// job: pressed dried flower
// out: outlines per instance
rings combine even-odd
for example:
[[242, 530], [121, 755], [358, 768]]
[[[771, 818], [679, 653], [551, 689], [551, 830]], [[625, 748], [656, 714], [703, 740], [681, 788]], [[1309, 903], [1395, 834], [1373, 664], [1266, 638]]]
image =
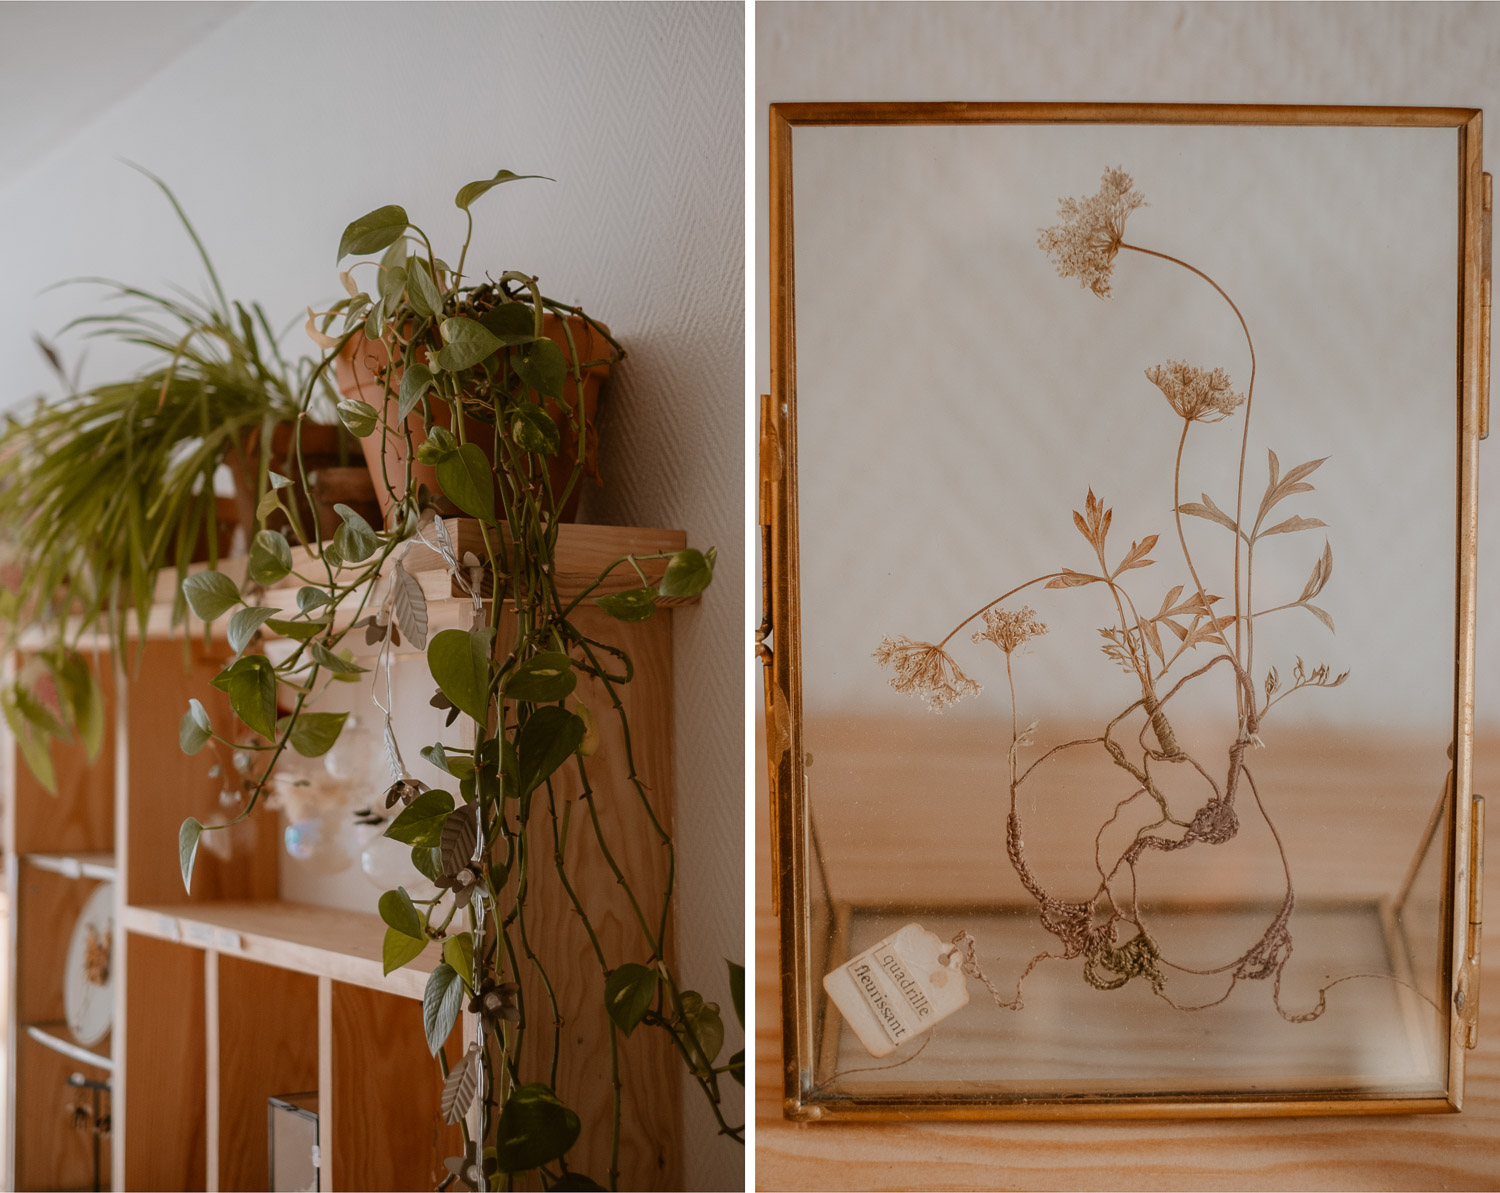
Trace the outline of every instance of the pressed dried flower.
[[1147, 204], [1144, 197], [1134, 189], [1131, 177], [1120, 168], [1104, 170], [1099, 193], [1082, 199], [1066, 198], [1060, 200], [1058, 210], [1062, 223], [1039, 231], [1038, 246], [1046, 252], [1056, 267], [1059, 277], [1078, 277], [1080, 285], [1102, 298], [1109, 297], [1111, 269], [1122, 241], [1125, 220], [1132, 211]]
[[973, 642], [991, 641], [1008, 655], [1028, 640], [1048, 633], [1048, 626], [1036, 619], [1035, 611], [1028, 606], [1023, 606], [1019, 611], [1011, 612], [998, 607], [990, 608], [984, 612], [985, 629], [974, 633], [972, 637]]
[[1175, 411], [1187, 421], [1214, 422], [1228, 417], [1245, 401], [1245, 395], [1232, 391], [1230, 380], [1224, 369], [1204, 370], [1180, 361], [1169, 360], [1166, 365], [1153, 366], [1144, 371], [1147, 378], [1161, 390]]
[[882, 667], [891, 666], [895, 673], [888, 682], [895, 690], [923, 696], [933, 711], [940, 711], [965, 695], [976, 695], [982, 690], [980, 685], [966, 676], [952, 657], [936, 645], [925, 642], [915, 642], [902, 635], [892, 639], [888, 635], [872, 655]]

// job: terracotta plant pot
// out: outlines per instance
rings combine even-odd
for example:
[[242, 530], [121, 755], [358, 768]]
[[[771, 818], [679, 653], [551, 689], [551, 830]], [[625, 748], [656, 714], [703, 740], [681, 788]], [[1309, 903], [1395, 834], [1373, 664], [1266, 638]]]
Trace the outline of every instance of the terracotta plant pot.
[[[337, 378], [342, 395], [384, 410], [388, 425], [394, 423], [397, 415], [396, 393], [404, 370], [399, 361], [391, 366], [386, 343], [372, 343], [359, 332], [350, 339], [338, 361]], [[563, 403], [547, 399], [547, 412], [561, 432], [561, 448], [548, 465], [553, 492], [561, 492], [580, 457], [575, 413], [578, 397], [563, 319], [549, 312], [544, 316], [543, 333], [560, 347], [569, 364]], [[367, 441], [366, 459], [383, 519], [393, 503], [387, 484], [399, 492], [405, 473], [407, 445], [405, 436], [387, 432], [378, 451], [374, 437]], [[610, 370], [606, 362], [583, 370], [584, 441], [581, 458], [587, 474], [600, 484], [596, 420], [600, 392]], [[610, 355], [608, 342], [580, 316], [566, 317], [581, 361], [602, 360]], [[493, 469], [493, 427], [472, 418], [465, 418], [465, 437], [480, 446]], [[412, 485], [425, 484], [434, 494], [441, 494], [434, 468], [412, 461]], [[407, 415], [413, 450], [427, 439], [420, 408]], [[564, 522], [575, 519], [582, 486], [576, 487], [558, 517]], [[433, 403], [434, 421], [440, 426], [451, 427], [451, 412], [446, 403]], [[388, 400], [381, 374], [389, 365], [391, 395]], [[426, 360], [426, 351], [418, 349], [418, 361]]]
[[[345, 503], [373, 524], [379, 521], [382, 513], [366, 470], [362, 443], [340, 427], [303, 421], [301, 435], [302, 462], [313, 490], [311, 506], [297, 483], [283, 493], [283, 501], [291, 494], [305, 529], [311, 534], [310, 518], [315, 513], [322, 538], [330, 538], [342, 522], [333, 505]], [[255, 529], [256, 477], [260, 451], [259, 432], [254, 430], [227, 460], [235, 485], [234, 504], [238, 521], [252, 536]], [[275, 426], [269, 465], [271, 470], [296, 480], [296, 467], [290, 422]], [[286, 516], [277, 510], [268, 520], [267, 529], [284, 530], [289, 526]]]

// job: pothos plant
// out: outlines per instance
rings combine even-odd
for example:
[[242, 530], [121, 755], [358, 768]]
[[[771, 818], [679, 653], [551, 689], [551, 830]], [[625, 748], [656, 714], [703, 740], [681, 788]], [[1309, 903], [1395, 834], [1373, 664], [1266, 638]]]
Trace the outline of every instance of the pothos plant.
[[[245, 587], [217, 569], [191, 575], [182, 585], [189, 605], [205, 623], [228, 616], [227, 639], [235, 656], [214, 681], [254, 740], [247, 745], [260, 761], [246, 777], [242, 818], [253, 810], [285, 750], [317, 757], [336, 742], [347, 715], [313, 709], [322, 687], [366, 671], [340, 643], [360, 631], [386, 671], [384, 747], [393, 780], [384, 797], [385, 835], [411, 847], [413, 866], [435, 884], [437, 895], [418, 899], [401, 886], [380, 896], [386, 973], [441, 949], [422, 998], [426, 1040], [443, 1074], [442, 1114], [463, 1127], [465, 1155], [448, 1159], [448, 1180], [469, 1188], [600, 1188], [568, 1165], [568, 1152], [584, 1127], [556, 1089], [557, 1055], [564, 1042], [546, 943], [526, 934], [528, 875], [554, 865], [593, 948], [601, 1022], [607, 1017], [614, 1095], [610, 1134], [609, 1188], [618, 1187], [621, 1128], [619, 1037], [644, 1026], [665, 1031], [713, 1110], [721, 1132], [743, 1142], [743, 1129], [724, 1118], [719, 1081], [727, 1075], [743, 1085], [743, 1052], [721, 1062], [724, 1030], [718, 1006], [682, 986], [665, 956], [671, 902], [672, 841], [637, 770], [622, 691], [634, 672], [627, 654], [581, 629], [576, 615], [586, 600], [624, 623], [653, 617], [657, 598], [698, 595], [713, 579], [714, 550], [624, 556], [569, 599], [560, 594], [555, 570], [561, 510], [585, 471], [577, 458], [559, 490], [550, 469], [562, 442], [549, 400], [584, 444], [583, 401], [567, 402], [595, 361], [580, 359], [574, 328], [593, 328], [616, 360], [624, 353], [596, 320], [541, 293], [536, 278], [513, 270], [479, 282], [464, 275], [475, 199], [518, 176], [504, 170], [457, 192], [469, 226], [454, 268], [447, 265], [400, 206], [379, 207], [346, 227], [337, 257], [367, 257], [342, 275], [351, 295], [307, 324], [325, 354], [304, 392], [305, 399], [354, 336], [386, 347], [388, 366], [376, 372], [386, 400], [380, 408], [350, 397], [339, 404], [340, 418], [354, 434], [403, 437], [404, 476], [388, 478], [392, 505], [380, 528], [340, 505], [342, 523], [329, 541], [298, 523], [285, 491], [308, 478], [274, 476], [259, 516], [284, 508], [302, 552], [284, 534], [262, 528], [253, 538]], [[581, 676], [597, 680], [620, 727], [630, 791], [664, 849], [668, 876], [659, 906], [648, 906], [618, 861], [588, 778], [597, 729], [586, 706], [569, 700]], [[438, 707], [472, 723], [472, 745], [432, 742], [421, 755], [451, 779], [447, 790], [428, 789], [406, 767], [389, 716], [391, 650], [402, 640], [425, 651]], [[638, 941], [631, 956], [610, 955], [594, 925], [602, 911], [583, 906], [567, 873], [565, 839], [583, 821], [618, 882], [619, 906], [606, 909], [633, 922]], [[423, 591], [403, 563], [416, 544], [437, 553], [473, 611], [471, 627], [431, 635]], [[444, 498], [477, 523], [482, 551], [459, 551], [433, 492], [413, 479], [413, 461], [432, 467]], [[214, 740], [247, 746], [194, 699], [180, 722], [181, 747], [192, 754]], [[227, 827], [186, 819], [178, 835], [183, 881], [189, 888], [200, 836]], [[477, 1036], [452, 1066], [442, 1049], [465, 1005], [475, 1014]], [[252, 648], [265, 630], [290, 641], [280, 663]], [[298, 580], [293, 609], [264, 600], [268, 587]], [[542, 333], [547, 313], [564, 317], [566, 352]], [[616, 569], [632, 570], [640, 585], [623, 592], [603, 591]], [[743, 1023], [743, 969], [728, 964], [735, 1012]], [[664, 559], [662, 579], [650, 584], [642, 563]], [[559, 788], [570, 771], [582, 795], [570, 801]], [[547, 1047], [521, 1048], [527, 1033], [543, 1033]], [[543, 991], [542, 1005], [527, 1005], [526, 988]], [[368, 269], [368, 290], [351, 283]]]

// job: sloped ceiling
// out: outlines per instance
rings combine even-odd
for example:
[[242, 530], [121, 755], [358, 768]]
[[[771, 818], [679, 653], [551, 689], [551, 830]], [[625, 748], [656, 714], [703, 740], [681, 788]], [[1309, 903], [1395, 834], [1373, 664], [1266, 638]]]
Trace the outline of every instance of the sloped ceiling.
[[241, 1], [123, 2], [9, 0], [0, 3], [0, 193], [62, 142], [150, 78], [157, 71], [247, 6]]

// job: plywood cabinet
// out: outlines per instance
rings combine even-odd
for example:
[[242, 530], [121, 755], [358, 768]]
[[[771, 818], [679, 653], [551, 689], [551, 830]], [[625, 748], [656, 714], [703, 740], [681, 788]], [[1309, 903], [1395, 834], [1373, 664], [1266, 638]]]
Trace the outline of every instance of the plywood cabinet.
[[[87, 1189], [93, 1177], [90, 1143], [70, 1121], [69, 1073], [111, 1081], [113, 1126], [104, 1154], [104, 1187], [163, 1190], [267, 1189], [267, 1097], [316, 1089], [319, 1093], [321, 1189], [432, 1189], [446, 1174], [443, 1158], [463, 1152], [458, 1129], [440, 1123], [440, 1073], [425, 1044], [420, 998], [428, 974], [441, 958], [434, 946], [408, 968], [383, 976], [375, 887], [366, 913], [281, 899], [280, 814], [259, 808], [223, 854], [200, 847], [191, 896], [178, 876], [177, 829], [184, 816], [222, 820], [212, 750], [189, 758], [178, 749], [178, 719], [195, 696], [220, 726], [231, 721], [227, 700], [209, 684], [230, 652], [220, 639], [182, 641], [167, 630], [169, 590], [160, 592], [140, 657], [107, 683], [113, 726], [98, 760], [90, 766], [77, 750], [56, 747], [60, 794], [51, 797], [32, 779], [9, 740], [0, 745], [5, 791], [6, 880], [13, 910], [9, 1061], [10, 1188]], [[554, 871], [539, 875], [527, 908], [528, 928], [546, 947], [569, 1042], [557, 1089], [586, 1125], [569, 1165], [602, 1178], [608, 1167], [609, 1115], [612, 1093], [602, 975]], [[580, 613], [584, 631], [630, 654], [636, 677], [620, 690], [629, 708], [636, 765], [665, 824], [671, 813], [671, 616], [665, 608], [647, 622], [626, 626], [588, 608]], [[679, 1184], [678, 1063], [663, 1032], [641, 1033], [620, 1042], [627, 1121], [621, 1153], [622, 1187], [663, 1188]], [[88, 1049], [71, 1040], [63, 1023], [62, 962], [80, 906], [100, 882], [114, 882], [116, 914], [112, 959], [116, 1020], [110, 1037]], [[654, 901], [667, 880], [665, 858], [630, 788], [623, 746], [604, 694], [583, 684], [579, 694], [597, 709], [604, 735], [590, 768], [595, 807], [637, 892]], [[591, 834], [576, 830], [567, 839], [569, 874], [612, 958], [632, 960], [640, 952], [629, 916], [615, 910], [617, 885]], [[559, 573], [576, 591], [611, 560], [633, 551], [677, 549], [678, 532], [570, 526], [563, 535]], [[434, 624], [467, 622], [469, 602], [452, 596], [445, 572], [421, 573]], [[558, 802], [574, 804], [575, 828], [586, 819], [577, 788], [563, 787]], [[551, 857], [551, 824], [535, 823], [537, 853]], [[471, 1026], [463, 1016], [447, 1046], [455, 1059]]]

